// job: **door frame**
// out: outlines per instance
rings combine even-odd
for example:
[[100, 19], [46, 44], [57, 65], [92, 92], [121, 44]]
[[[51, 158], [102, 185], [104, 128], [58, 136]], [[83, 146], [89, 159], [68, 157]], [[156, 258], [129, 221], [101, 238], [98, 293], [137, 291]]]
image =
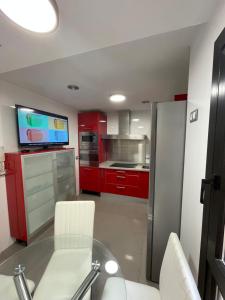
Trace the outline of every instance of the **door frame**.
[[200, 256], [199, 269], [198, 286], [202, 299], [207, 300], [215, 299], [216, 291], [216, 286], [218, 286], [224, 298], [225, 298], [225, 268], [222, 261], [219, 258], [221, 254], [221, 249], [224, 237], [224, 230], [222, 230], [222, 224], [224, 221], [224, 201], [221, 196], [224, 184], [222, 177], [214, 171], [218, 169], [215, 165], [221, 164], [221, 154], [225, 146], [221, 141], [221, 137], [225, 138], [225, 113], [223, 119], [221, 117], [222, 112], [225, 112], [225, 95], [221, 96], [219, 87], [221, 82], [224, 83], [225, 73], [225, 66], [222, 73], [222, 67], [225, 63], [225, 56], [223, 52], [225, 48], [225, 28], [216, 41], [214, 47], [213, 73], [212, 78], [212, 88], [210, 110], [207, 156], [206, 177], [202, 183], [202, 192], [201, 199], [204, 205], [203, 210], [202, 232]]

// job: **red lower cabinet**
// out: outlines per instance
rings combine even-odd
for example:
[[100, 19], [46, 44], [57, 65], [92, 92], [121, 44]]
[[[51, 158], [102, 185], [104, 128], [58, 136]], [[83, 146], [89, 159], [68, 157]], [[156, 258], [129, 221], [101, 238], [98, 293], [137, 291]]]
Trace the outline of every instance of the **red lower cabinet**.
[[102, 169], [101, 172], [101, 189], [103, 192], [131, 196], [136, 197], [143, 198], [147, 199], [149, 194], [149, 172], [139, 171], [116, 170], [108, 169]]
[[80, 166], [80, 189], [83, 190], [91, 191], [96, 192], [101, 192], [100, 187], [100, 169], [97, 167], [86, 167]]
[[124, 170], [106, 169], [95, 167], [80, 167], [80, 189], [89, 191], [98, 192], [102, 192], [135, 197], [147, 199], [149, 194], [149, 172], [141, 171], [130, 171]]

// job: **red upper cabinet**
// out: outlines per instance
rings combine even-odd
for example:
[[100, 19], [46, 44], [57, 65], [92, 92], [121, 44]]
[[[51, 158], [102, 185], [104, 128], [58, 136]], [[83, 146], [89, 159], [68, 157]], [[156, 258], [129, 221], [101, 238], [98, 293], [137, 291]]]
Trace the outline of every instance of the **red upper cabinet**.
[[92, 131], [97, 132], [101, 134], [103, 130], [105, 133], [106, 129], [106, 125], [107, 119], [105, 114], [101, 112], [82, 112], [78, 114], [78, 125], [79, 131]]
[[78, 127], [79, 133], [82, 132], [88, 132], [88, 131], [92, 132], [97, 133], [98, 137], [98, 148], [99, 162], [101, 162], [105, 161], [106, 157], [106, 147], [105, 143], [102, 139], [101, 136], [107, 133], [107, 117], [105, 113], [101, 112], [80, 112], [78, 115]]
[[78, 116], [78, 125], [79, 131], [97, 131], [97, 113], [95, 112], [85, 112], [83, 113], [79, 113]]

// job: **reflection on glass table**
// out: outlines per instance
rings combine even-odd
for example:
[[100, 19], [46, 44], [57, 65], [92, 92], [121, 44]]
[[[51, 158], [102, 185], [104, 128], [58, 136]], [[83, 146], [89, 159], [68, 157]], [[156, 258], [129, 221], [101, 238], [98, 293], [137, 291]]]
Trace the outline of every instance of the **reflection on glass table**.
[[[32, 299], [37, 300], [55, 300], [86, 299], [101, 300], [104, 290], [104, 299], [112, 300], [111, 295], [107, 295], [104, 289], [107, 279], [111, 277], [118, 277], [116, 289], [120, 296], [120, 300], [126, 300], [126, 292], [125, 283], [120, 268], [116, 259], [106, 247], [98, 241], [84, 236], [78, 236], [64, 235], [51, 237], [34, 243], [15, 254], [0, 265], [0, 275], [13, 276], [16, 268], [19, 264], [25, 267], [24, 274], [29, 284], [34, 282], [35, 288], [32, 294]], [[1, 289], [1, 278], [0, 280], [0, 299], [6, 299], [6, 291]], [[10, 288], [14, 289], [15, 296], [17, 291], [12, 279]], [[88, 288], [90, 283], [94, 285]], [[17, 299], [20, 299], [18, 295]]]

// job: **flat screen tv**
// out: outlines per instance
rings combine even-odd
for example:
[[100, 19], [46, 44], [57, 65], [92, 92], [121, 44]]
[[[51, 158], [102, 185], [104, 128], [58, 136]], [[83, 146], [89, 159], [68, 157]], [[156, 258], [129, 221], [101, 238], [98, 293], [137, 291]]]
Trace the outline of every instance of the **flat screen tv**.
[[54, 114], [47, 112], [34, 109], [18, 105], [16, 105], [16, 113], [18, 136], [18, 142], [20, 146], [41, 146], [45, 147], [53, 145], [68, 145], [69, 143], [68, 118], [64, 116]]

